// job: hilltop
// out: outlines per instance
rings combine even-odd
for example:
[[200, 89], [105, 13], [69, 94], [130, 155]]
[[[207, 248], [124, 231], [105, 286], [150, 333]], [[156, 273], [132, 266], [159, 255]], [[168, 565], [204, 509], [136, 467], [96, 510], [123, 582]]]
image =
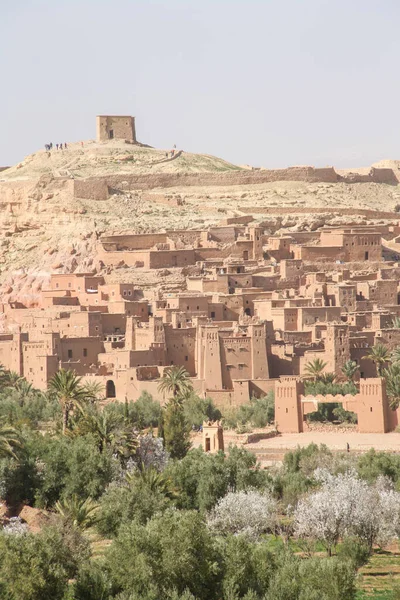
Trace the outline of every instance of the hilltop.
[[67, 150], [53, 150], [49, 152], [42, 150], [28, 156], [20, 163], [2, 172], [0, 176], [0, 180], [19, 180], [30, 179], [44, 175], [51, 175], [55, 177], [69, 176], [80, 178], [105, 175], [116, 172], [130, 174], [162, 173], [219, 172], [241, 169], [217, 157], [200, 154], [195, 154], [177, 151], [175, 157], [166, 157], [167, 150], [156, 149], [142, 145], [127, 144], [122, 140], [113, 140], [105, 142], [88, 141], [68, 144]]
[[[249, 214], [264, 225], [268, 233], [314, 230], [326, 224], [331, 225], [374, 222], [396, 217], [393, 213], [400, 207], [400, 161], [382, 161], [366, 169], [340, 171], [302, 167], [272, 171], [240, 167], [213, 156], [177, 151], [173, 158], [163, 150], [113, 140], [99, 143], [92, 141], [69, 144], [67, 150], [48, 152], [41, 150], [27, 157], [20, 163], [0, 173], [1, 228], [0, 233], [0, 293], [5, 301], [21, 300], [25, 305], [34, 304], [38, 291], [46, 285], [51, 272], [94, 271], [107, 275], [108, 279], [129, 281], [145, 287], [159, 286], [166, 290], [184, 288], [185, 279], [180, 269], [172, 269], [167, 273], [122, 267], [108, 274], [98, 259], [97, 246], [102, 235], [123, 230], [131, 232], [152, 232], [175, 228], [203, 228], [227, 218]], [[80, 182], [101, 182], [108, 191], [106, 197], [78, 197], [76, 185]], [[391, 175], [390, 183], [377, 183], [374, 178]]]

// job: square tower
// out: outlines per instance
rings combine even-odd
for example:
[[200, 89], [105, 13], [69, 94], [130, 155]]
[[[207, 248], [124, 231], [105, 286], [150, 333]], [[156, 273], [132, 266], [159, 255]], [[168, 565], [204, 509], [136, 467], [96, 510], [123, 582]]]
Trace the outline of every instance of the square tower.
[[116, 116], [102, 115], [96, 117], [97, 141], [98, 142], [106, 141], [114, 139], [122, 139], [136, 144], [135, 117], [129, 116]]

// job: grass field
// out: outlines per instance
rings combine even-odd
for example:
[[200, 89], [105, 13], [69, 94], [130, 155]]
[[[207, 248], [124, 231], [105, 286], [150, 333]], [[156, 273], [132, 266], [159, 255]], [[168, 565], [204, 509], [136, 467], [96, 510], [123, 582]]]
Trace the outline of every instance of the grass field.
[[357, 600], [400, 600], [400, 554], [398, 549], [393, 547], [390, 551], [376, 551], [371, 557], [367, 564], [361, 568], [359, 572], [358, 590]]

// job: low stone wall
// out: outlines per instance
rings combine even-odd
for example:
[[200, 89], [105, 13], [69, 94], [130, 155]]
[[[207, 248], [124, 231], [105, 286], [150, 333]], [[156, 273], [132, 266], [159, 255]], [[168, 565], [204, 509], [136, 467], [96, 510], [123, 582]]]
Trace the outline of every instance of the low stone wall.
[[255, 443], [259, 441], [276, 437], [280, 434], [277, 430], [271, 430], [273, 431], [266, 432], [262, 432], [250, 434], [247, 436], [246, 443], [248, 444]]
[[74, 198], [88, 199], [97, 200], [107, 200], [109, 196], [109, 191], [108, 187], [107, 180], [103, 178], [91, 178], [82, 180], [77, 179], [73, 180], [73, 190]]
[[339, 175], [333, 167], [321, 168], [316, 168], [309, 166], [272, 170], [262, 169], [249, 171], [245, 170], [235, 170], [223, 172], [180, 173], [134, 174], [127, 173], [108, 175], [81, 180], [77, 180], [80, 195], [85, 192], [85, 196], [78, 196], [78, 190], [75, 197], [89, 197], [95, 199], [104, 199], [104, 188], [92, 186], [92, 182], [105, 181], [109, 188], [119, 190], [123, 184], [124, 189], [135, 190], [147, 190], [157, 188], [161, 188], [193, 186], [220, 186], [251, 185], [282, 181], [322, 182], [331, 183], [343, 182], [347, 183], [366, 182], [386, 183], [396, 185], [398, 181], [392, 169], [385, 169], [371, 168], [368, 174], [354, 173]]
[[[310, 214], [329, 214], [352, 215], [363, 216], [375, 219], [392, 219], [398, 221], [400, 220], [400, 213], [384, 211], [378, 211], [367, 209], [334, 207], [334, 206], [325, 208], [317, 207], [274, 207], [270, 206], [260, 207], [247, 207], [238, 207], [238, 210], [243, 212], [261, 214], [281, 215]], [[295, 232], [292, 237], [297, 235]], [[293, 235], [291, 231], [289, 235]]]

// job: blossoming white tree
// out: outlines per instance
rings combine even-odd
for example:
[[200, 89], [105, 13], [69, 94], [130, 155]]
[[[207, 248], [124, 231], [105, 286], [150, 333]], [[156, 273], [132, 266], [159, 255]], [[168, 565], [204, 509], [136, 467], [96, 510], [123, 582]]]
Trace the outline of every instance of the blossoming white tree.
[[268, 494], [255, 491], [240, 491], [238, 492], [229, 492], [225, 497], [221, 498], [214, 508], [208, 515], [208, 525], [215, 532], [224, 535], [231, 533], [234, 534], [243, 534], [253, 538], [257, 538], [263, 533], [274, 528], [276, 522], [277, 512], [277, 502]]
[[[340, 539], [346, 536], [355, 536], [367, 544], [371, 551], [374, 543], [384, 544], [398, 536], [400, 532], [400, 494], [384, 487], [381, 482], [370, 486], [366, 481], [359, 479], [356, 473], [352, 471], [334, 476], [326, 471], [321, 470], [314, 475], [323, 484], [319, 490], [300, 501], [294, 513], [294, 533], [301, 538], [310, 538], [320, 542], [324, 545], [329, 555]], [[393, 515], [394, 511], [398, 515], [396, 520]]]

